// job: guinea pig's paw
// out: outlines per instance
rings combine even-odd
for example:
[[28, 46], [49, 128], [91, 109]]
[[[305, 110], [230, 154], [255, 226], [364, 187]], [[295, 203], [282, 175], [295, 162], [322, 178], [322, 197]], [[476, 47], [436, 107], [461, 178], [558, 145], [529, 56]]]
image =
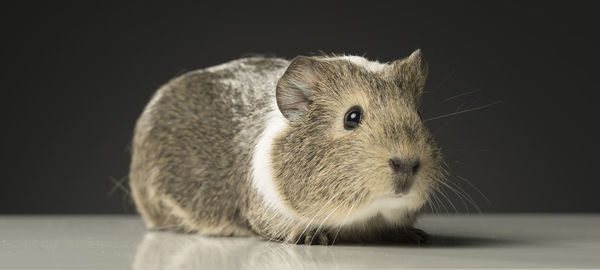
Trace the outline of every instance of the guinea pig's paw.
[[310, 230], [306, 232], [299, 238], [298, 244], [315, 245], [331, 245], [332, 243], [333, 237], [328, 232], [321, 230]]
[[385, 235], [384, 239], [387, 241], [398, 243], [414, 244], [419, 245], [431, 245], [431, 237], [425, 231], [412, 227], [407, 227], [396, 230], [389, 234]]

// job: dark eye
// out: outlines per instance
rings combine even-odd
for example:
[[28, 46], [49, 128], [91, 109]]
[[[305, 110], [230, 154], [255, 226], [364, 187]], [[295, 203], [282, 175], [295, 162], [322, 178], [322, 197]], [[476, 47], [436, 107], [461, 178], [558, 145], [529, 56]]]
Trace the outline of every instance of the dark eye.
[[344, 120], [344, 128], [347, 130], [352, 130], [356, 128], [359, 124], [362, 118], [362, 110], [360, 106], [352, 106], [345, 115]]

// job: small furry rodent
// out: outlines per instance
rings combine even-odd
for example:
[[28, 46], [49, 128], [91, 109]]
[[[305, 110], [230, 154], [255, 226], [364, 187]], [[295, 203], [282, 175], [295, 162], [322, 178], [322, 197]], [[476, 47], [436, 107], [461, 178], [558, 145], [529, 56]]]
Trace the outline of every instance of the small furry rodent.
[[130, 183], [137, 208], [149, 228], [169, 229], [212, 236], [242, 236], [259, 235], [269, 239], [294, 243], [331, 244], [335, 241], [404, 241], [422, 243], [428, 240], [427, 234], [413, 227], [417, 214], [442, 176], [441, 154], [432, 137], [423, 124], [417, 111], [427, 75], [427, 63], [418, 49], [408, 57], [388, 64], [370, 61], [358, 56], [341, 56], [297, 57], [291, 61], [277, 58], [244, 58], [220, 65], [187, 73], [171, 81], [158, 90], [137, 122], [133, 143]]

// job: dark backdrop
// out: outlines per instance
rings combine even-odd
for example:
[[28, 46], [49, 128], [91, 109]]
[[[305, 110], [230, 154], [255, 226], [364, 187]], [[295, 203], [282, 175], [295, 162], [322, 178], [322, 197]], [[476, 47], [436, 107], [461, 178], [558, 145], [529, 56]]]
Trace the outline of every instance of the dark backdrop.
[[[598, 58], [598, 23], [594, 19], [596, 8], [571, 1], [567, 5], [463, 2], [400, 2], [390, 5], [372, 3], [281, 1], [277, 4], [223, 3], [216, 5], [201, 1], [185, 4], [166, 1], [161, 4], [121, 1], [116, 5], [46, 1], [2, 7], [2, 27], [2, 178], [0, 182], [0, 213], [134, 213], [131, 200], [115, 183], [124, 179], [128, 171], [130, 141], [135, 120], [154, 91], [171, 78], [186, 71], [218, 64], [251, 53], [263, 53], [287, 58], [321, 51], [365, 55], [369, 58], [388, 61], [407, 56], [413, 49], [422, 48], [430, 64], [430, 77], [424, 98], [423, 117], [428, 118], [497, 102], [501, 103], [479, 110], [428, 122], [443, 149], [452, 172], [451, 181], [468, 193], [484, 212], [599, 212], [598, 193], [598, 132], [592, 128], [597, 125]], [[447, 195], [459, 211], [477, 211], [471, 206], [465, 207], [457, 195], [447, 190]], [[446, 202], [448, 212], [456, 211]], [[489, 202], [467, 180], [485, 195]]]

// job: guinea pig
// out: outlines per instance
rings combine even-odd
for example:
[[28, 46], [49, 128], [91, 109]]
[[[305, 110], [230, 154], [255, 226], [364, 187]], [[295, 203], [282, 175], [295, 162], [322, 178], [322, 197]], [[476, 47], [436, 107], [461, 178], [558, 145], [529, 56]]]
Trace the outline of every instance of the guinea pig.
[[441, 152], [423, 123], [418, 110], [427, 74], [427, 63], [419, 49], [407, 57], [386, 64], [356, 56], [299, 56], [291, 61], [277, 58], [252, 57], [240, 59], [205, 69], [189, 72], [170, 81], [156, 92], [137, 121], [134, 133], [129, 180], [136, 207], [149, 228], [168, 229], [208, 236], [261, 236], [267, 239], [298, 244], [331, 244], [338, 242], [386, 241], [420, 243], [429, 242], [429, 235], [413, 226], [419, 212], [443, 176]]

